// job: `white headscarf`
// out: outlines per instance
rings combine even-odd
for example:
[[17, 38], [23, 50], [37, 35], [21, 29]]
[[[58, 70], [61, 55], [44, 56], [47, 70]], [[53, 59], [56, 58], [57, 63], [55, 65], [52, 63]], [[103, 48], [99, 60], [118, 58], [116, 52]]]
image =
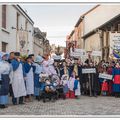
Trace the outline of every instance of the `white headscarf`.
[[40, 56], [38, 55], [35, 60], [35, 62], [38, 62], [39, 63], [43, 61], [44, 59]]

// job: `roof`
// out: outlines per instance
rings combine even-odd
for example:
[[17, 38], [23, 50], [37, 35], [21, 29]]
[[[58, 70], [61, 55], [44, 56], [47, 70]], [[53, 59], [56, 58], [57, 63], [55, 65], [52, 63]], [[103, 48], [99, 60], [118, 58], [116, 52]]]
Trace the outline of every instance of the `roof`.
[[99, 29], [102, 29], [107, 26], [111, 25], [116, 19], [120, 20], [120, 14], [117, 15], [111, 19], [100, 26], [94, 29], [85, 35], [81, 37], [84, 38], [86, 38], [95, 33], [97, 33], [95, 32]]
[[38, 27], [34, 27], [34, 36], [37, 37], [41, 38], [41, 36], [44, 40], [46, 38], [45, 33], [46, 32], [41, 32], [41, 31]]
[[75, 31], [73, 29], [69, 36], [69, 40], [70, 39], [72, 35], [73, 35]]
[[19, 6], [21, 5], [12, 5], [25, 17], [26, 17], [29, 22], [33, 25], [35, 23], [33, 21], [28, 15], [22, 8], [22, 7]]
[[97, 5], [95, 6], [91, 9], [82, 15], [81, 15], [79, 19], [75, 25], [75, 27], [77, 27], [83, 19], [85, 15], [86, 15], [101, 5]]

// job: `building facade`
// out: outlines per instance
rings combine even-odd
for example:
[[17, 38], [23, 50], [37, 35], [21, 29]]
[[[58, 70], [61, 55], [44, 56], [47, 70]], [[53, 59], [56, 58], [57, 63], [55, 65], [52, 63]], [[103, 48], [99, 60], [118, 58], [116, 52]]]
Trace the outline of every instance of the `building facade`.
[[[75, 26], [74, 32], [73, 31], [70, 33], [73, 33], [76, 35], [75, 39], [76, 37], [77, 44], [77, 48], [83, 49], [87, 52], [90, 53], [93, 51], [101, 51], [102, 53], [101, 57], [93, 56], [91, 56], [93, 60], [99, 61], [99, 60], [103, 59], [107, 61], [109, 60], [111, 52], [111, 35], [113, 32], [117, 32], [118, 33], [120, 28], [120, 21], [119, 17], [120, 11], [120, 5], [98, 5], [96, 6], [81, 16], [77, 22]], [[73, 41], [73, 36], [74, 35], [70, 34], [69, 37], [67, 37], [66, 42], [66, 49], [68, 49], [69, 48], [68, 43], [67, 41], [71, 41], [72, 40], [68, 38], [71, 38], [72, 38]], [[117, 35], [118, 38], [118, 34]]]
[[33, 49], [33, 28], [34, 22], [32, 20], [22, 8], [18, 5], [0, 5], [0, 36], [0, 51], [6, 52], [17, 51], [18, 51], [25, 54], [29, 54], [34, 52]]
[[45, 39], [46, 39], [44, 35], [43, 36], [43, 32], [41, 32], [39, 28], [34, 28], [34, 43], [33, 47], [35, 56], [37, 56], [39, 54], [43, 56], [44, 50], [44, 45], [43, 47], [44, 43]]

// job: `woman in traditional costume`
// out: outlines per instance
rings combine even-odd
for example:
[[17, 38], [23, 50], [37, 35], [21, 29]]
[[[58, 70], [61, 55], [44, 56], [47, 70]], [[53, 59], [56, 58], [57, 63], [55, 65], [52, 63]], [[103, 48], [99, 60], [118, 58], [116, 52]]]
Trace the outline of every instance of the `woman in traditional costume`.
[[13, 92], [12, 101], [14, 105], [17, 105], [17, 98], [19, 98], [19, 104], [24, 104], [23, 100], [23, 96], [26, 96], [25, 80], [25, 78], [26, 76], [23, 64], [23, 62], [21, 62], [20, 58], [20, 54], [21, 53], [17, 52], [15, 54], [15, 59], [11, 61], [11, 63], [13, 70], [13, 79], [11, 83], [12, 85]]
[[0, 62], [0, 108], [5, 108], [8, 106], [6, 106], [8, 103], [8, 99], [9, 87], [10, 77], [9, 79], [10, 69], [10, 65], [7, 61], [6, 62], [7, 58], [8, 55], [4, 53], [2, 53], [1, 56], [2, 60]]
[[24, 65], [24, 67], [26, 75], [26, 81], [25, 79], [26, 86], [26, 90], [27, 94], [26, 98], [26, 102], [28, 102], [32, 101], [32, 96], [34, 93], [34, 81], [33, 72], [32, 61], [32, 57], [28, 56], [30, 57], [27, 57], [26, 62]]

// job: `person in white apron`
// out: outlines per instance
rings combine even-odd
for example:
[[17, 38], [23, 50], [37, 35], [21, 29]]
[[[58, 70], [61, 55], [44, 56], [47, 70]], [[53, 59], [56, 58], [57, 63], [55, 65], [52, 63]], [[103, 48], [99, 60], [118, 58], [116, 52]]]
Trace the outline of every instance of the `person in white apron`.
[[6, 61], [7, 59], [7, 54], [4, 53], [1, 55], [2, 59], [0, 62], [0, 108], [6, 108], [9, 100], [8, 94], [9, 92], [9, 84], [10, 80], [9, 76], [10, 70], [10, 64]]
[[28, 102], [32, 101], [32, 97], [34, 93], [34, 82], [33, 71], [32, 62], [32, 58], [30, 55], [28, 58], [27, 56], [26, 63], [25, 62], [24, 67], [26, 75], [25, 84], [26, 82], [26, 88], [27, 96], [24, 98], [26, 98], [26, 102]]
[[26, 91], [24, 78], [25, 76], [25, 72], [23, 66], [23, 64], [20, 60], [20, 54], [21, 53], [17, 52], [15, 54], [15, 58], [16, 59], [12, 60], [11, 64], [13, 69], [13, 79], [11, 83], [12, 85], [13, 92], [12, 99], [13, 105], [17, 105], [17, 98], [19, 98], [19, 104], [24, 104], [23, 100], [23, 96], [26, 96]]

